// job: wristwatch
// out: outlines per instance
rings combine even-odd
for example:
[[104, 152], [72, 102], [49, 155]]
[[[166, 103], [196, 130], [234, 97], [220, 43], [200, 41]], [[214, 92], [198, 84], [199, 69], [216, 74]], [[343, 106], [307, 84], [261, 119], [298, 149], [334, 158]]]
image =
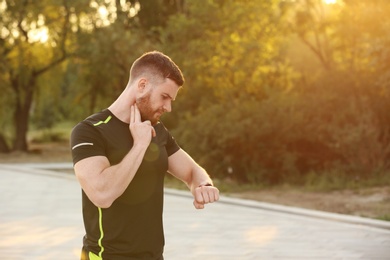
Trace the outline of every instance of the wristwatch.
[[213, 186], [213, 184], [209, 183], [204, 183], [206, 184], [201, 184], [197, 187], [208, 186]]

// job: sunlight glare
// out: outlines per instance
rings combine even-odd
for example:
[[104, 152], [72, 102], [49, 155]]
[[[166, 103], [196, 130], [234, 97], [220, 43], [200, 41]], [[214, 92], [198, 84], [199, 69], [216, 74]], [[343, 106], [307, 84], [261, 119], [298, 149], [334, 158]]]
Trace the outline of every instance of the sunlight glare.
[[41, 27], [41, 28], [29, 31], [28, 33], [29, 41], [32, 42], [38, 42], [44, 43], [48, 41], [49, 37], [49, 32], [47, 27]]
[[99, 13], [101, 17], [106, 18], [107, 18], [107, 17], [109, 13], [106, 7], [104, 6], [100, 6], [98, 9], [98, 13]]
[[278, 237], [278, 228], [274, 226], [264, 226], [262, 227], [257, 227], [247, 230], [245, 235], [247, 241], [256, 244], [260, 246], [263, 246], [271, 242]]
[[337, 0], [323, 0], [325, 4], [336, 4], [337, 2]]
[[7, 5], [6, 1], [1, 1], [0, 4], [0, 11], [3, 12], [7, 9]]

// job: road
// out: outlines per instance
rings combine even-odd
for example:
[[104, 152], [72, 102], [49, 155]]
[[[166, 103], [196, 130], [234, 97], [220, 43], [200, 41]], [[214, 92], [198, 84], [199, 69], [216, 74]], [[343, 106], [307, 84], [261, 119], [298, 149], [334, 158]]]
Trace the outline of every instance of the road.
[[[222, 197], [220, 202], [208, 206], [203, 210], [194, 210], [189, 192], [166, 189], [165, 196], [164, 222], [166, 239], [165, 260], [179, 260], [206, 259], [211, 260], [288, 259], [390, 259], [390, 222], [373, 220], [317, 211], [313, 211], [245, 200]], [[54, 165], [0, 164], [0, 184], [1, 192], [0, 201], [2, 206], [0, 210], [0, 259], [12, 260], [27, 259], [43, 259], [58, 260], [79, 259], [79, 255], [84, 231], [81, 214], [81, 192], [78, 182], [72, 174], [53, 171], [52, 168], [64, 168], [61, 164]]]

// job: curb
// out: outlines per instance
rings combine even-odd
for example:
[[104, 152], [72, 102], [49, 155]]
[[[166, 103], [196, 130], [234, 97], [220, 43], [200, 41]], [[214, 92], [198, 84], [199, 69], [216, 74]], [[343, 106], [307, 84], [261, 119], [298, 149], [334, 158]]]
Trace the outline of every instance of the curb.
[[[222, 203], [232, 205], [252, 208], [265, 210], [295, 215], [316, 218], [351, 224], [383, 229], [390, 230], [390, 222], [386, 221], [372, 219], [355, 216], [344, 215], [344, 214], [333, 213], [315, 210], [300, 208], [269, 203], [243, 199], [221, 196], [218, 203]], [[186, 197], [193, 198], [192, 194], [188, 191], [177, 190], [165, 188], [165, 193], [170, 195]]]
[[61, 170], [70, 169], [70, 168], [48, 167], [36, 167], [42, 165], [40, 164], [0, 164], [0, 169], [5, 169], [9, 170], [14, 171], [17, 173], [31, 174], [35, 174], [44, 175], [49, 177], [60, 178], [71, 180], [76, 180], [76, 175], [72, 174], [63, 173], [59, 171], [54, 171], [57, 170]]

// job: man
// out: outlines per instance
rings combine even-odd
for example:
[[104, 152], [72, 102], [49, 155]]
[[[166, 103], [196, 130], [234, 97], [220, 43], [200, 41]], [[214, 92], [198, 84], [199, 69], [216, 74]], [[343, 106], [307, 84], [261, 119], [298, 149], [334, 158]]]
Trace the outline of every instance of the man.
[[163, 199], [163, 184], [165, 173], [169, 173], [186, 183], [194, 196], [194, 205], [196, 209], [203, 209], [205, 204], [219, 200], [219, 191], [214, 186], [208, 174], [184, 151], [179, 147], [174, 139], [159, 120], [162, 114], [171, 111], [171, 105], [184, 81], [182, 73], [176, 64], [167, 56], [160, 52], [155, 51], [144, 54], [134, 62], [130, 70], [130, 79], [122, 94], [108, 108], [89, 117], [74, 127], [71, 137], [71, 146], [75, 173], [82, 188], [83, 215], [86, 234], [83, 242], [82, 259], [111, 259], [115, 260], [128, 259], [163, 259], [164, 238], [162, 221]]

